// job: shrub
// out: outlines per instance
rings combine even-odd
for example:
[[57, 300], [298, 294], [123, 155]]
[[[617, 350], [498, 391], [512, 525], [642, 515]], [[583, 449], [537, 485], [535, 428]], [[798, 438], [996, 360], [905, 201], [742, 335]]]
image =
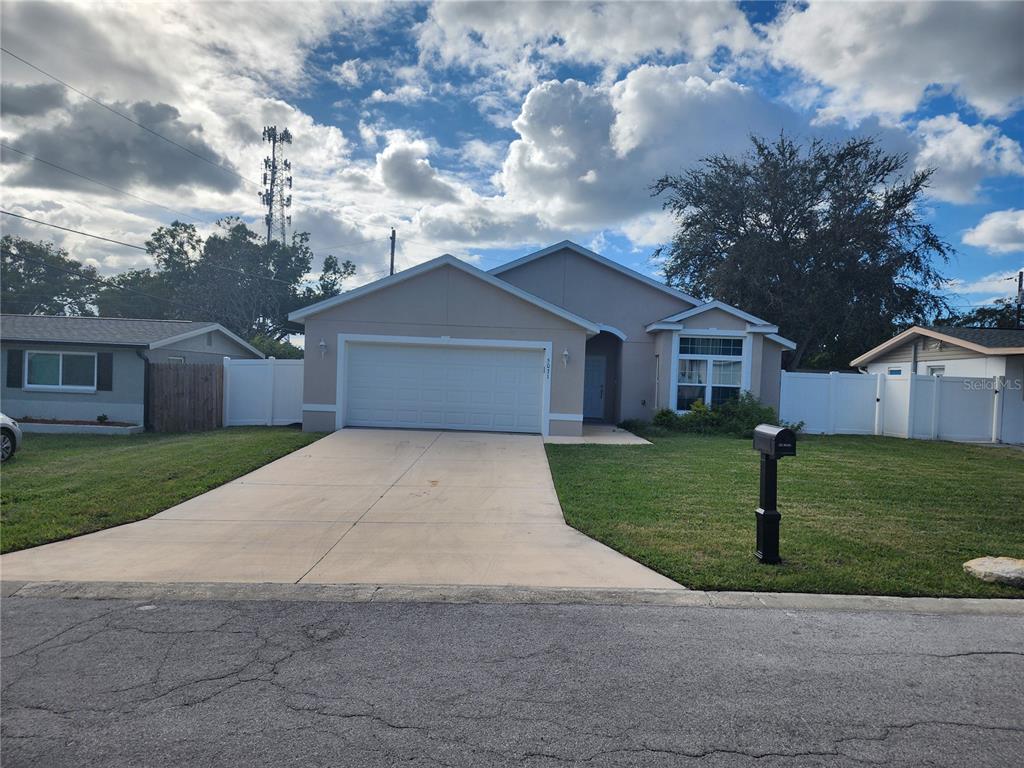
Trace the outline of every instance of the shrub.
[[110, 418], [105, 414], [102, 414], [102, 413], [97, 416], [96, 421], [101, 424], [107, 422]]
[[774, 409], [761, 403], [750, 392], [742, 392], [738, 398], [724, 403], [715, 409], [711, 409], [700, 400], [694, 403], [688, 413], [680, 414], [668, 409], [663, 409], [656, 414], [653, 420], [653, 426], [672, 431], [702, 434], [716, 434], [733, 435], [739, 437], [752, 437], [754, 428], [760, 423], [777, 424], [799, 431], [804, 424], [781, 424]]

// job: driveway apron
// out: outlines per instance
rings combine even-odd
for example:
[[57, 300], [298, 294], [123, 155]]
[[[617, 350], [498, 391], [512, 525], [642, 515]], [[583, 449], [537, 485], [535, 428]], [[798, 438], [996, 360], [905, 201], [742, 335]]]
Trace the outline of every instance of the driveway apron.
[[5, 555], [0, 560], [0, 576], [6, 580], [197, 582], [243, 582], [507, 585], [563, 587], [662, 588], [680, 586], [565, 525], [555, 492], [540, 436], [489, 433], [348, 429], [335, 433], [232, 482], [144, 520], [65, 541]]

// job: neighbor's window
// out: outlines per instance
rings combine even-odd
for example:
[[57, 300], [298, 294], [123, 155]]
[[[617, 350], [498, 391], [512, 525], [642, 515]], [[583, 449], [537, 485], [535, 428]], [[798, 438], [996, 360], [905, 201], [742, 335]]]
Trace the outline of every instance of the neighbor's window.
[[903, 372], [902, 373], [902, 368], [894, 367], [890, 367], [887, 372], [889, 376], [901, 376]]
[[679, 337], [679, 354], [676, 411], [690, 410], [699, 399], [713, 408], [739, 396], [742, 382], [742, 359], [743, 349], [743, 339], [734, 337]]
[[182, 356], [169, 356], [165, 359], [167, 363], [178, 364], [184, 364], [186, 359]]
[[91, 353], [47, 352], [37, 352], [27, 351], [26, 355], [25, 374], [25, 387], [29, 389], [43, 389], [84, 392], [92, 392], [96, 390], [96, 355]]
[[945, 365], [936, 365], [934, 366], [927, 366], [927, 374], [930, 376], [945, 376]]

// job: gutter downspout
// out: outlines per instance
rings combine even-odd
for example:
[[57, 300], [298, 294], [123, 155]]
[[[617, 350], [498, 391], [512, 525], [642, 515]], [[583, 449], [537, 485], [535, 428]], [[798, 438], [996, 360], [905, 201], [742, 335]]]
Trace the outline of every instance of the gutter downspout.
[[150, 362], [146, 353], [148, 348], [144, 350], [136, 349], [136, 355], [143, 361], [144, 367], [143, 402], [144, 410], [143, 426], [145, 431], [151, 431], [150, 414], [150, 369], [149, 371]]
[[653, 405], [653, 409], [656, 413], [660, 410], [659, 406], [660, 384], [660, 353], [655, 353], [656, 368], [655, 391], [655, 397]]
[[912, 345], [912, 362], [911, 371], [912, 375], [916, 375], [918, 372], [918, 340], [915, 339]]

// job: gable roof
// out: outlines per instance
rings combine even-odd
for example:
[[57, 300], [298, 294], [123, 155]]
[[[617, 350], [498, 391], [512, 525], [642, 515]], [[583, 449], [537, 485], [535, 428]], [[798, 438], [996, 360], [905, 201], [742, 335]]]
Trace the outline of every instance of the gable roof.
[[698, 315], [709, 310], [718, 309], [755, 325], [775, 327], [771, 323], [721, 301], [714, 300], [682, 312], [674, 314], [659, 321], [661, 323], [667, 323], [678, 322]]
[[701, 300], [680, 291], [607, 258], [595, 252], [568, 240], [565, 240], [490, 270], [490, 274], [497, 275], [544, 257], [564, 249], [569, 250], [633, 279], [644, 283], [675, 298], [680, 299], [696, 306], [702, 304]]
[[263, 357], [262, 353], [236, 335], [217, 323], [201, 321], [35, 315], [0, 315], [0, 334], [5, 342], [68, 343], [107, 346], [124, 346], [155, 349], [211, 331], [219, 331], [257, 356]]
[[875, 347], [851, 361], [851, 367], [860, 367], [883, 354], [917, 337], [935, 338], [978, 353], [987, 356], [1024, 354], [1024, 330], [942, 326], [938, 327], [914, 326]]
[[798, 345], [794, 342], [777, 334], [778, 327], [758, 317], [720, 301], [715, 300], [670, 316], [646, 326], [648, 332], [659, 330], [674, 330], [681, 327], [682, 321], [699, 315], [710, 310], [718, 310], [734, 316], [747, 322], [747, 332], [764, 333], [767, 338], [789, 350], [794, 350]]
[[514, 286], [449, 254], [445, 254], [441, 256], [410, 268], [289, 313], [289, 321], [301, 321], [309, 316], [403, 282], [414, 277], [444, 266], [450, 266], [474, 277], [500, 290], [583, 328], [592, 334], [597, 334], [600, 330], [596, 324]]

